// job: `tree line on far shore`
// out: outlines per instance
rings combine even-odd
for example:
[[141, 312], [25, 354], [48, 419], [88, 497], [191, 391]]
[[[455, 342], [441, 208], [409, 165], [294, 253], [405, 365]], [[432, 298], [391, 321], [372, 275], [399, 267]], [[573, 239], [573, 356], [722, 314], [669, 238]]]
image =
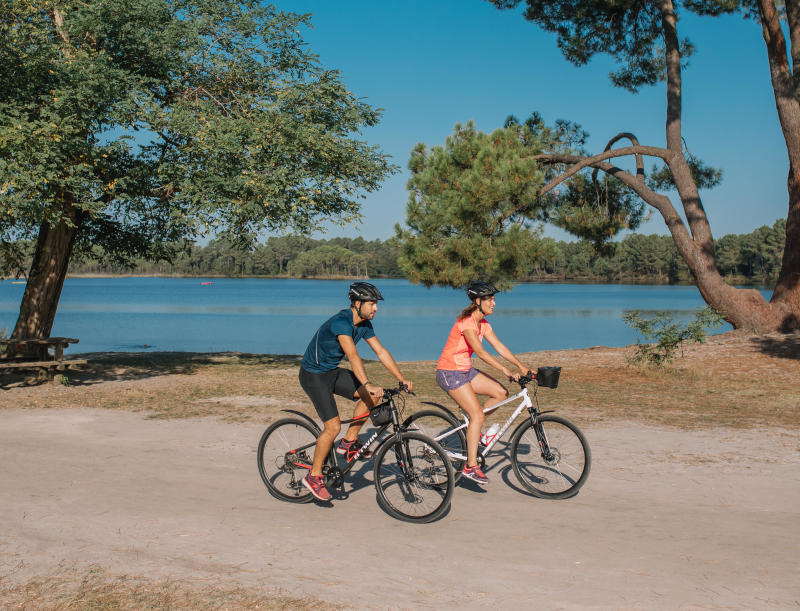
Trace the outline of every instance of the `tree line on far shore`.
[[[378, 277], [402, 278], [405, 274], [398, 260], [400, 250], [394, 238], [385, 241], [354, 238], [313, 239], [295, 236], [272, 237], [250, 250], [241, 249], [224, 240], [213, 240], [204, 246], [188, 244], [172, 262], [149, 262], [137, 259], [133, 267], [88, 260], [72, 261], [70, 274], [147, 274], [233, 277], [254, 276], [305, 278]], [[551, 238], [540, 238], [536, 249], [540, 254], [525, 279], [535, 281], [582, 281], [624, 283], [650, 282], [655, 283], [691, 283], [692, 279], [670, 236], [634, 234], [610, 246], [609, 252], [599, 253], [590, 241], [557, 241]], [[785, 236], [785, 220], [779, 219], [771, 227], [763, 226], [747, 234], [728, 234], [715, 241], [718, 265], [724, 276], [733, 282], [744, 284], [767, 284], [774, 282], [780, 268]]]

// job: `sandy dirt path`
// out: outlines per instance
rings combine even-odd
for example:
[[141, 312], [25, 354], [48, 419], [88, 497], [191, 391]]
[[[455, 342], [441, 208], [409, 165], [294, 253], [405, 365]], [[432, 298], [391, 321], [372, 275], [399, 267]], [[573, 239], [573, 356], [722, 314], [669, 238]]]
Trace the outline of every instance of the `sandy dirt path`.
[[0, 411], [0, 574], [15, 583], [65, 567], [97, 565], [113, 573], [272, 589], [334, 601], [353, 607], [406, 608], [678, 609], [683, 608], [776, 609], [800, 607], [800, 434], [785, 429], [687, 432], [632, 423], [585, 428], [594, 456], [590, 479], [577, 498], [564, 501], [538, 500], [519, 492], [507, 461], [492, 465], [488, 474], [493, 481], [485, 492], [469, 484], [458, 487], [450, 513], [439, 522], [421, 526], [402, 523], [387, 517], [376, 504], [368, 465], [348, 481], [349, 497], [328, 508], [313, 504], [294, 506], [269, 497], [256, 470], [255, 449], [263, 426], [203, 420], [149, 420], [136, 413], [81, 409], [11, 410]]

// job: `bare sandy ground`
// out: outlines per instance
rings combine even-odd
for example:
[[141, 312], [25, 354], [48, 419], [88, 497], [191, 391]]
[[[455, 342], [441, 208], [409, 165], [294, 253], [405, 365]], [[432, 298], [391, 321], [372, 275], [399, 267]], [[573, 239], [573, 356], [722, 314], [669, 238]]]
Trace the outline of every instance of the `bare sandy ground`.
[[490, 465], [490, 486], [484, 491], [468, 483], [458, 487], [450, 513], [438, 522], [422, 526], [402, 523], [387, 517], [376, 504], [369, 462], [349, 478], [346, 497], [330, 506], [285, 504], [269, 496], [258, 475], [254, 452], [263, 427], [252, 424], [227, 424], [214, 420], [149, 420], [136, 413], [81, 409], [1, 410], [0, 416], [0, 575], [16, 583], [66, 567], [98, 565], [111, 573], [175, 578], [198, 584], [239, 585], [315, 597], [357, 608], [725, 609], [797, 609], [800, 602], [800, 433], [781, 429], [688, 432], [633, 423], [584, 427], [593, 451], [592, 475], [578, 496], [566, 501], [543, 501], [521, 493], [506, 459]]

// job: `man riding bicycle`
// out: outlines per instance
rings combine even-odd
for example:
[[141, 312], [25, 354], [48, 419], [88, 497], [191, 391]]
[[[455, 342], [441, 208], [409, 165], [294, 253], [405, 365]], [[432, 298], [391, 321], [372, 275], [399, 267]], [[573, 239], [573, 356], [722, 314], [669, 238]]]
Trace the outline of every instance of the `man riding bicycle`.
[[[404, 378], [391, 354], [380, 342], [375, 334], [371, 321], [378, 310], [377, 302], [384, 299], [377, 287], [367, 282], [354, 282], [349, 288], [350, 307], [342, 310], [323, 323], [311, 339], [303, 357], [299, 374], [300, 384], [311, 400], [325, 427], [317, 440], [312, 469], [301, 482], [318, 500], [329, 501], [332, 497], [325, 485], [322, 469], [323, 463], [341, 429], [341, 423], [334, 394], [356, 401], [353, 418], [365, 415], [383, 397], [383, 389], [369, 382], [363, 363], [356, 349], [357, 342], [364, 339], [387, 370], [411, 391], [412, 383]], [[336, 451], [350, 459], [362, 448], [358, 433], [366, 419], [362, 418], [351, 423], [344, 437], [337, 446]], [[345, 355], [353, 370], [338, 367]], [[372, 454], [368, 450], [361, 453], [362, 458], [369, 458]]]

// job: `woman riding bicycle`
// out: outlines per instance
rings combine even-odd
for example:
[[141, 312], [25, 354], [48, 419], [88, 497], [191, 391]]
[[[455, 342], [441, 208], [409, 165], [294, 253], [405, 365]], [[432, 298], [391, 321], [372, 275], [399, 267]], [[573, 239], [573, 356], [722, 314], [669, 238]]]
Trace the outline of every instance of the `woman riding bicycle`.
[[[508, 398], [508, 391], [494, 378], [472, 367], [471, 358], [474, 353], [483, 361], [501, 371], [504, 376], [516, 379], [519, 375], [513, 373], [483, 348], [482, 341], [485, 337], [498, 354], [518, 368], [521, 375], [525, 375], [531, 368], [524, 366], [498, 338], [485, 318], [494, 311], [497, 288], [489, 282], [472, 282], [466, 291], [471, 304], [461, 312], [451, 330], [437, 365], [437, 382], [442, 389], [449, 394], [468, 415], [470, 420], [466, 435], [467, 445], [467, 460], [463, 469], [463, 475], [479, 484], [488, 484], [488, 479], [479, 466], [477, 456], [481, 430], [485, 415], [483, 410]], [[478, 395], [487, 396], [484, 406], [480, 405]]]

